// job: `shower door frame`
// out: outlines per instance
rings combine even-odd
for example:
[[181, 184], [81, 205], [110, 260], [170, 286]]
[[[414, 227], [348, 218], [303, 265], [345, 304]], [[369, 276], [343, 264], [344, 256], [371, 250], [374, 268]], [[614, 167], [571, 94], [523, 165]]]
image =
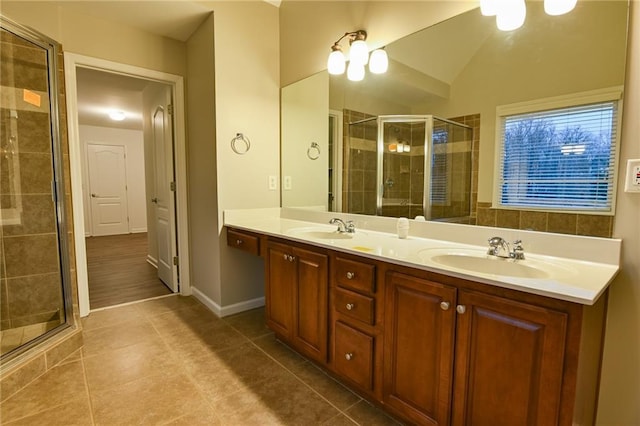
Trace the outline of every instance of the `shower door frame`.
[[423, 183], [424, 187], [423, 194], [423, 214], [428, 220], [430, 217], [430, 209], [429, 205], [430, 195], [430, 186], [431, 174], [428, 168], [431, 151], [429, 142], [432, 138], [433, 124], [433, 115], [381, 115], [377, 117], [377, 167], [376, 171], [377, 183], [376, 206], [376, 215], [382, 216], [383, 199], [384, 189], [383, 169], [384, 157], [384, 123], [416, 123], [425, 122], [424, 159], [424, 176]]
[[73, 304], [71, 284], [70, 260], [66, 211], [66, 199], [63, 169], [63, 157], [61, 147], [61, 136], [59, 123], [60, 117], [59, 106], [58, 61], [58, 43], [45, 35], [22, 25], [0, 14], [0, 27], [5, 30], [41, 48], [46, 52], [47, 62], [47, 77], [49, 101], [49, 117], [53, 180], [52, 185], [52, 195], [55, 208], [58, 249], [62, 291], [64, 322], [52, 329], [7, 353], [0, 357], [3, 364], [25, 352], [49, 338], [73, 325]]

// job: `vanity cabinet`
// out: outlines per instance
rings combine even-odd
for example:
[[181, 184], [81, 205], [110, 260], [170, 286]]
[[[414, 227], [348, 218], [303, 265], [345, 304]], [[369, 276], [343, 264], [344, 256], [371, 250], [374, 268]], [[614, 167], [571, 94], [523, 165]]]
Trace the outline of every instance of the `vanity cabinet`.
[[383, 401], [396, 414], [418, 424], [457, 425], [562, 425], [561, 413], [572, 408], [564, 398], [563, 380], [571, 377], [571, 369], [564, 369], [574, 361], [566, 356], [565, 345], [570, 339], [568, 332], [569, 312], [561, 310], [491, 294], [467, 287], [462, 281], [457, 285], [447, 285], [430, 279], [389, 271], [386, 278], [384, 339], [385, 343]]
[[543, 307], [476, 292], [461, 290], [458, 294], [456, 326], [455, 365], [452, 420], [453, 425], [554, 425], [559, 423], [568, 314]]
[[428, 424], [445, 425], [449, 423], [454, 355], [454, 339], [456, 299], [456, 288], [432, 281], [390, 271], [387, 275], [385, 301], [386, 307], [384, 349], [384, 374], [383, 397], [384, 403], [398, 413], [418, 424]]
[[330, 351], [329, 368], [338, 376], [360, 392], [375, 400], [379, 400], [381, 395], [382, 337], [383, 326], [381, 301], [383, 296], [377, 285], [377, 263], [342, 254], [332, 254], [331, 259], [330, 310], [330, 330], [329, 339]]
[[[593, 307], [480, 283], [451, 276], [277, 238], [257, 235], [266, 268], [266, 321], [277, 337], [324, 368], [361, 395], [411, 424], [450, 425], [587, 425], [594, 424], [606, 302], [606, 293]], [[241, 250], [249, 244], [232, 244]]]
[[327, 356], [328, 269], [328, 255], [320, 250], [313, 249], [307, 246], [298, 246], [271, 241], [267, 243], [266, 271], [267, 275], [265, 294], [266, 302], [266, 320], [268, 325], [283, 340], [308, 357], [322, 363], [326, 362]]

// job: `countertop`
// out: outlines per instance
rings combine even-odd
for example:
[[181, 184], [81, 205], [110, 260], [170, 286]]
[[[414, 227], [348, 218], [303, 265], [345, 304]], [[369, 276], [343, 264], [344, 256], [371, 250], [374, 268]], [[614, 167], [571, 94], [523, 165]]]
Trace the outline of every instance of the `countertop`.
[[[462, 225], [410, 221], [412, 231], [407, 239], [399, 239], [395, 232], [388, 232], [395, 224], [395, 219], [288, 209], [247, 209], [225, 211], [224, 220], [225, 226], [289, 240], [404, 266], [425, 270], [487, 284], [587, 305], [593, 305], [607, 288], [619, 270], [620, 240], [573, 236]], [[498, 235], [521, 239], [525, 248], [525, 260], [504, 259], [486, 255], [487, 245], [468, 244], [468, 240], [486, 242], [486, 235]], [[338, 235], [334, 238], [330, 237], [337, 226], [327, 224], [330, 217], [338, 217], [356, 222], [356, 233], [352, 235]], [[455, 256], [456, 266], [437, 261], [437, 256], [442, 254]], [[471, 258], [480, 258], [481, 271], [475, 268], [467, 269], [467, 261], [477, 260]], [[517, 263], [517, 276], [512, 276], [509, 263]], [[557, 256], [558, 252], [564, 253], [576, 251], [572, 257]], [[553, 251], [555, 255], [544, 254], [545, 247]], [[314, 238], [314, 232], [320, 232], [324, 238]], [[499, 274], [492, 273], [494, 264], [496, 270], [507, 271]], [[519, 274], [523, 266], [525, 273], [532, 270], [533, 274]]]

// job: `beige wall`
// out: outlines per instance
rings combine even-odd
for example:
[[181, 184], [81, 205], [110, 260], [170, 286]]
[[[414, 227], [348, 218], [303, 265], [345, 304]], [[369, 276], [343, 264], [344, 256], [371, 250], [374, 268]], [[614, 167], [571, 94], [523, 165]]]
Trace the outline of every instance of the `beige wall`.
[[[192, 266], [192, 285], [225, 314], [225, 310], [259, 303], [264, 293], [263, 263], [261, 259], [227, 247], [222, 213], [227, 209], [259, 207], [278, 207], [280, 203], [279, 190], [268, 190], [268, 175], [279, 176], [279, 109], [278, 8], [260, 1], [242, 2], [200, 2], [213, 10], [213, 14], [188, 41], [188, 125], [189, 133], [190, 227]], [[233, 153], [230, 142], [238, 133], [242, 133], [251, 140], [251, 149], [244, 156]]]
[[214, 76], [214, 15], [211, 15], [187, 41], [187, 61], [188, 67], [186, 96], [187, 96], [188, 169], [189, 189], [189, 215], [191, 270], [191, 284], [216, 303], [220, 303], [219, 264], [216, 165], [215, 97]]
[[58, 4], [51, 2], [11, 1], [2, 0], [0, 7], [1, 13], [25, 25], [32, 27], [54, 39], [63, 45], [65, 51], [155, 70], [184, 76], [186, 72], [186, 51], [182, 42], [151, 34], [133, 27], [79, 13], [73, 9], [73, 3], [58, 2]]
[[[215, 22], [215, 43], [216, 125], [218, 181], [218, 229], [222, 234], [222, 213], [227, 209], [262, 207], [278, 207], [280, 203], [279, 191], [268, 190], [268, 175], [278, 176], [280, 167], [279, 112], [279, 63], [278, 59], [279, 31], [278, 8], [261, 1], [223, 2], [213, 5]], [[221, 282], [222, 288], [221, 303], [224, 307], [263, 297], [264, 291], [263, 260], [226, 246], [226, 236], [221, 234], [220, 245]], [[251, 149], [243, 156], [233, 152], [230, 145], [231, 139], [241, 132], [251, 140]]]
[[[617, 210], [614, 225], [614, 237], [623, 239], [622, 268], [610, 289], [607, 324], [597, 420], [597, 425], [640, 425], [640, 194], [624, 193], [622, 184], [618, 189]], [[631, 10], [631, 18], [623, 116], [621, 154], [619, 181], [623, 182], [627, 159], [640, 159], [640, 2], [633, 0]]]

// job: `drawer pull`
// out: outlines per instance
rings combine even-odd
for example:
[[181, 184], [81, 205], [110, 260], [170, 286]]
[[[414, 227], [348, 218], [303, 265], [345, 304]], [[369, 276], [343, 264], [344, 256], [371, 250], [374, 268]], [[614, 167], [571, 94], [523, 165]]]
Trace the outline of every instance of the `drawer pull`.
[[457, 305], [456, 310], [459, 314], [464, 314], [466, 311], [466, 306], [464, 305]]
[[243, 240], [239, 239], [236, 240], [236, 245], [238, 245], [238, 246], [242, 244], [243, 244]]
[[445, 311], [449, 309], [450, 307], [450, 303], [445, 301], [442, 301], [440, 304], [440, 308]]
[[355, 308], [355, 304], [351, 303], [347, 303], [346, 305], [346, 309], [350, 311], [354, 309]]
[[346, 277], [350, 280], [355, 278], [355, 273], [351, 272], [347, 272]]
[[352, 360], [353, 356], [353, 353], [346, 353], [345, 355], [345, 359], [348, 361]]

